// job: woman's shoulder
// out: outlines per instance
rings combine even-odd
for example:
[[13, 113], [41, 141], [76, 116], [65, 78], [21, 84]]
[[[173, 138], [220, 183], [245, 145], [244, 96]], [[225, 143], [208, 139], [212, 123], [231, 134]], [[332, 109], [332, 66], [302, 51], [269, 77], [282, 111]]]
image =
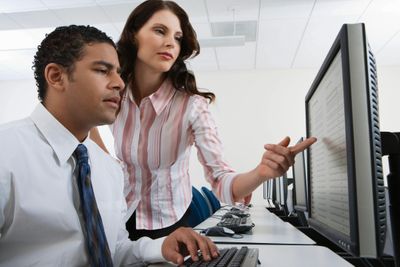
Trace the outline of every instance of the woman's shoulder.
[[187, 102], [189, 106], [190, 105], [197, 105], [195, 106], [202, 105], [208, 105], [208, 99], [200, 95], [195, 94], [191, 94], [187, 92], [182, 91], [177, 89], [173, 89], [175, 90], [174, 96], [177, 101], [178, 99], [180, 103], [183, 102]]
[[208, 105], [208, 99], [200, 95], [194, 94], [190, 94], [181, 92], [184, 94], [186, 94], [186, 96], [189, 100], [189, 102], [193, 105]]

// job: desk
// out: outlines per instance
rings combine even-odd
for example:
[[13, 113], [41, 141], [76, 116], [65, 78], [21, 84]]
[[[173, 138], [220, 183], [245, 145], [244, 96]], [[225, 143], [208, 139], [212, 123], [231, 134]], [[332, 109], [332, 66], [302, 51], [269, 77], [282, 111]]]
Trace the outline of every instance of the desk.
[[[315, 245], [316, 243], [311, 239], [289, 223], [283, 221], [278, 217], [263, 207], [259, 206], [256, 206], [249, 209], [250, 217], [255, 225], [250, 234], [242, 234], [243, 238], [237, 239], [229, 237], [210, 237], [215, 243], [244, 244], [266, 244], [285, 245], [283, 244], [292, 245]], [[214, 226], [220, 221], [220, 217], [227, 211], [222, 209], [213, 214], [219, 218], [213, 217], [209, 218], [194, 228], [195, 230], [199, 230]]]
[[[305, 266], [310, 267], [343, 267], [352, 266], [352, 265], [330, 250], [328, 248], [319, 246], [308, 246], [286, 245], [246, 245], [250, 248], [259, 248], [259, 259], [261, 264], [257, 266], [292, 267], [301, 267]], [[162, 263], [158, 264], [153, 264], [149, 266], [165, 267], [174, 265], [167, 263]], [[221, 245], [220, 243], [219, 248], [227, 247], [227, 244]]]

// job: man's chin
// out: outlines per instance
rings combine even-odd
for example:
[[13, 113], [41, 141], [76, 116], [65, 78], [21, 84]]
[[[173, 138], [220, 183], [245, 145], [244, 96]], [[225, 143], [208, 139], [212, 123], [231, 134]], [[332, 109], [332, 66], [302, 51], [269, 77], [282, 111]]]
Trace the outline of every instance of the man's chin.
[[113, 123], [114, 123], [114, 122], [116, 118], [116, 116], [109, 116], [102, 119], [102, 120], [98, 122], [98, 126], [105, 125], [109, 125]]

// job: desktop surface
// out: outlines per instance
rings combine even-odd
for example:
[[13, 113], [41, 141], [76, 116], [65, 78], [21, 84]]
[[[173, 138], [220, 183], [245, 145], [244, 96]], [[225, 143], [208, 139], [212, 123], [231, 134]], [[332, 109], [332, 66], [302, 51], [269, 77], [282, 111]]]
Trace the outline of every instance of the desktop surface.
[[[281, 267], [298, 267], [302, 266], [313, 267], [343, 267], [354, 266], [327, 248], [319, 246], [286, 245], [245, 245], [249, 248], [257, 248], [259, 251], [259, 258], [260, 264], [256, 266], [266, 267], [268, 266]], [[149, 266], [158, 267], [164, 267], [175, 266], [175, 265], [168, 263], [156, 263]], [[224, 244], [219, 244], [218, 248], [232, 247], [232, 245]]]
[[[265, 207], [259, 206], [255, 206], [249, 209], [250, 217], [255, 225], [251, 231], [241, 234], [238, 239], [237, 236], [233, 237], [221, 236], [212, 236], [209, 238], [216, 243], [243, 244], [279, 244], [302, 245], [315, 245], [316, 243], [311, 239], [292, 225], [289, 223], [283, 221], [277, 216], [269, 211]], [[221, 216], [228, 210], [221, 209], [215, 213], [214, 216], [209, 218], [194, 228], [196, 230], [200, 231], [210, 227], [216, 226], [220, 221]]]

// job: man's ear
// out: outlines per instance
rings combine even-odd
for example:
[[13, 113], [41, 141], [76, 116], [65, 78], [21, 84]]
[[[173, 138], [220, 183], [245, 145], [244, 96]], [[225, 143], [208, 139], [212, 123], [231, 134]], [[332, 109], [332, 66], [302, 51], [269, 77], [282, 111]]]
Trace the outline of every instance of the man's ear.
[[64, 68], [60, 65], [55, 63], [50, 63], [45, 67], [44, 76], [49, 87], [50, 88], [51, 87], [57, 90], [57, 91], [61, 91], [64, 90], [65, 84], [66, 72]]

